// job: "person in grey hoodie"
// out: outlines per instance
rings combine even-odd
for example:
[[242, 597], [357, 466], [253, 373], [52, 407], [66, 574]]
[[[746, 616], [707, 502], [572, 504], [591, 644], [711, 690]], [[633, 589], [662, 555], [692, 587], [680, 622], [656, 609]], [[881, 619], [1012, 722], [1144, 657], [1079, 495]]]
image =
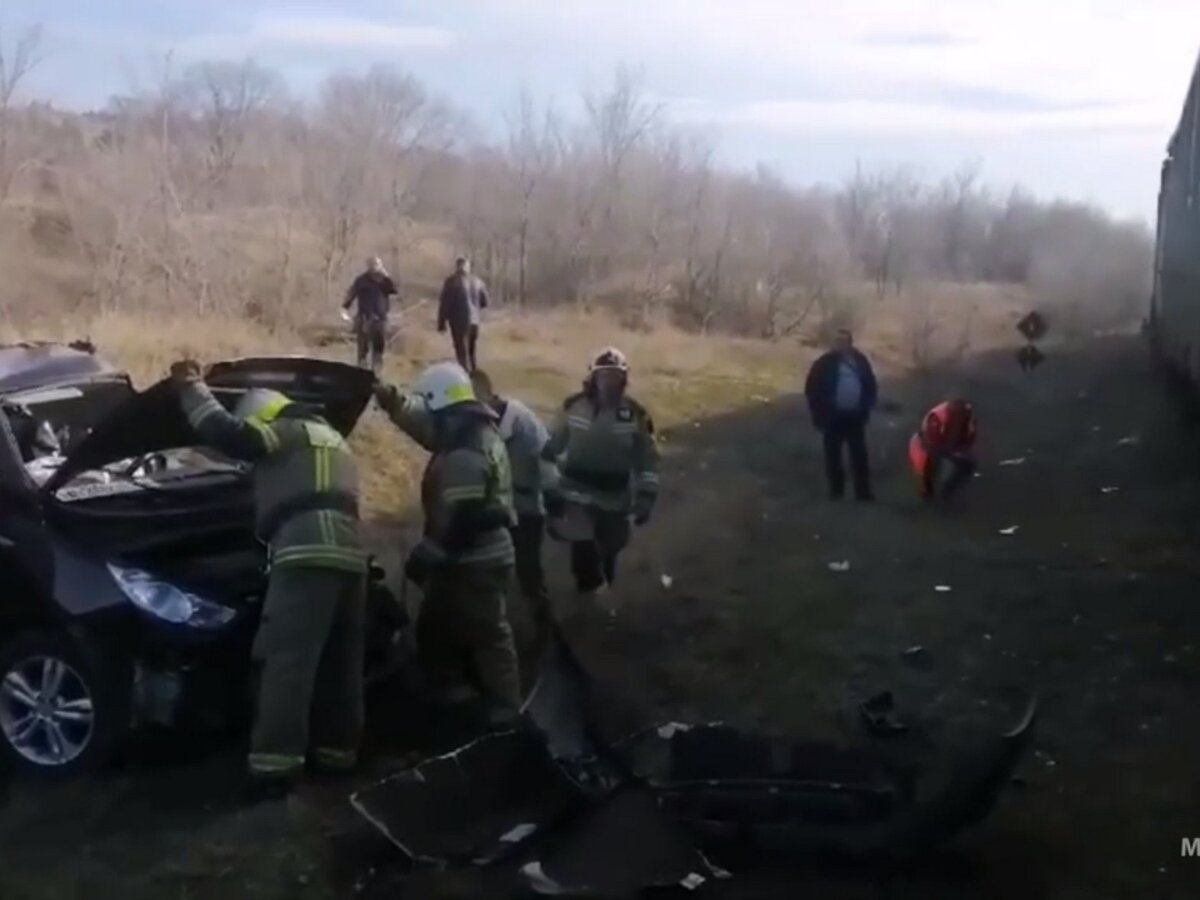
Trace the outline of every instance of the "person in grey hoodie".
[[439, 333], [443, 333], [449, 328], [457, 361], [468, 373], [476, 369], [477, 347], [482, 310], [488, 307], [488, 295], [486, 285], [479, 277], [471, 273], [469, 259], [461, 256], [456, 259], [455, 272], [445, 280], [440, 296], [437, 325]]
[[487, 373], [477, 368], [471, 375], [477, 399], [493, 410], [499, 417], [499, 431], [508, 451], [517, 523], [511, 530], [516, 557], [516, 574], [521, 591], [526, 598], [540, 639], [547, 636], [552, 617], [542, 561], [542, 552], [545, 530], [545, 509], [543, 494], [557, 486], [557, 466], [540, 458], [549, 436], [547, 430], [536, 414], [520, 401], [497, 394]]

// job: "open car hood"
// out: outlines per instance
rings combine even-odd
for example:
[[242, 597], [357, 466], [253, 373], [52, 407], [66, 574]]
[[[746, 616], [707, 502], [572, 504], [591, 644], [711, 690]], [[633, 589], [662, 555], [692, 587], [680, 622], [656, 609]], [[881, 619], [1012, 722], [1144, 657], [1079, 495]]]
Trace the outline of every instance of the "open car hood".
[[[343, 435], [349, 436], [370, 400], [374, 379], [371, 372], [347, 364], [305, 357], [246, 358], [214, 364], [204, 376], [215, 397], [229, 410], [248, 389], [267, 388], [283, 392], [294, 401], [313, 406]], [[201, 443], [185, 417], [174, 386], [166, 378], [120, 404], [71, 450], [64, 462], [42, 488], [51, 493], [85, 471], [152, 452], [195, 445]]]

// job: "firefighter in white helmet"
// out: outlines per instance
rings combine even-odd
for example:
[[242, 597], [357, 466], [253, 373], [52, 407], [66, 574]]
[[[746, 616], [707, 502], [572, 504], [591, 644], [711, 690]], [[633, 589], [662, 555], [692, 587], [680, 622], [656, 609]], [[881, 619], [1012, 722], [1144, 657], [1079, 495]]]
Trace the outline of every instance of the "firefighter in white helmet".
[[649, 522], [659, 492], [658, 455], [651, 414], [627, 393], [629, 366], [624, 353], [610, 346], [593, 356], [582, 391], [566, 399], [556, 419], [543, 452], [544, 459], [558, 463], [561, 478], [555, 493], [547, 497], [552, 535], [571, 543], [571, 562], [577, 589], [584, 594], [596, 594], [614, 582], [618, 555], [630, 539], [630, 519], [639, 526]]
[[506, 609], [507, 590], [514, 568], [514, 551], [509, 529], [515, 522], [508, 455], [496, 425], [496, 414], [477, 399], [469, 376], [459, 364], [446, 362], [426, 368], [410, 393], [380, 383], [375, 398], [398, 427], [431, 453], [422, 481], [421, 497], [425, 520], [423, 538], [409, 555], [404, 574], [425, 592], [416, 626], [419, 662], [432, 687], [448, 700], [468, 699], [472, 680], [502, 719], [512, 714], [520, 705], [518, 661]]

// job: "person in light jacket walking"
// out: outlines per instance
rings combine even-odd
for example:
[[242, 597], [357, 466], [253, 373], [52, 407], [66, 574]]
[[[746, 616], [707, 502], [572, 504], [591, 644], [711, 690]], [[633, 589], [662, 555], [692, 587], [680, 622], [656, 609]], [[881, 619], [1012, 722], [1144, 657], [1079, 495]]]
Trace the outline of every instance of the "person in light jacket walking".
[[449, 328], [457, 361], [469, 373], [476, 369], [478, 340], [481, 320], [481, 311], [487, 308], [489, 300], [487, 289], [482, 279], [471, 273], [469, 259], [461, 256], [456, 259], [455, 272], [445, 280], [440, 297], [437, 323], [438, 333], [443, 333]]
[[547, 637], [553, 618], [543, 565], [543, 549], [546, 521], [544, 495], [556, 489], [558, 474], [555, 464], [540, 458], [550, 434], [535, 412], [519, 400], [496, 393], [489, 375], [477, 368], [471, 376], [478, 400], [492, 409], [499, 418], [498, 429], [508, 451], [513, 485], [514, 505], [518, 520], [511, 530], [514, 546], [517, 581], [526, 600], [540, 641]]
[[836, 334], [832, 348], [813, 363], [806, 380], [805, 393], [814, 427], [822, 433], [828, 487], [832, 499], [840, 499], [845, 493], [845, 475], [842, 460], [842, 445], [848, 447], [856, 500], [871, 501], [874, 497], [871, 486], [869, 460], [865, 437], [865, 429], [877, 401], [877, 382], [869, 359], [854, 346], [852, 333], [847, 329], [840, 329]]

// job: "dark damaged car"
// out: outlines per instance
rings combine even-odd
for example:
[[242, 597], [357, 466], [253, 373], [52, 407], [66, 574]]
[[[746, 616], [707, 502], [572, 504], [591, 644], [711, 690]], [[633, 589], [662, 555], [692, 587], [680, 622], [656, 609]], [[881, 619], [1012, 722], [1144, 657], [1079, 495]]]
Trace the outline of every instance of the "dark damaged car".
[[[96, 767], [111, 758], [131, 732], [147, 725], [209, 729], [237, 727], [251, 711], [250, 650], [266, 586], [266, 550], [253, 530], [253, 505], [249, 466], [198, 445], [168, 381], [137, 392], [127, 374], [104, 361], [89, 344], [26, 344], [0, 347], [0, 569], [7, 588], [0, 609], [0, 753], [20, 771], [62, 775]], [[371, 373], [344, 364], [305, 358], [243, 359], [214, 365], [207, 376], [217, 398], [231, 408], [250, 387], [269, 387], [321, 408], [331, 425], [348, 435], [370, 401]], [[403, 618], [377, 567], [372, 566], [367, 675], [383, 671], [392, 657]]]

